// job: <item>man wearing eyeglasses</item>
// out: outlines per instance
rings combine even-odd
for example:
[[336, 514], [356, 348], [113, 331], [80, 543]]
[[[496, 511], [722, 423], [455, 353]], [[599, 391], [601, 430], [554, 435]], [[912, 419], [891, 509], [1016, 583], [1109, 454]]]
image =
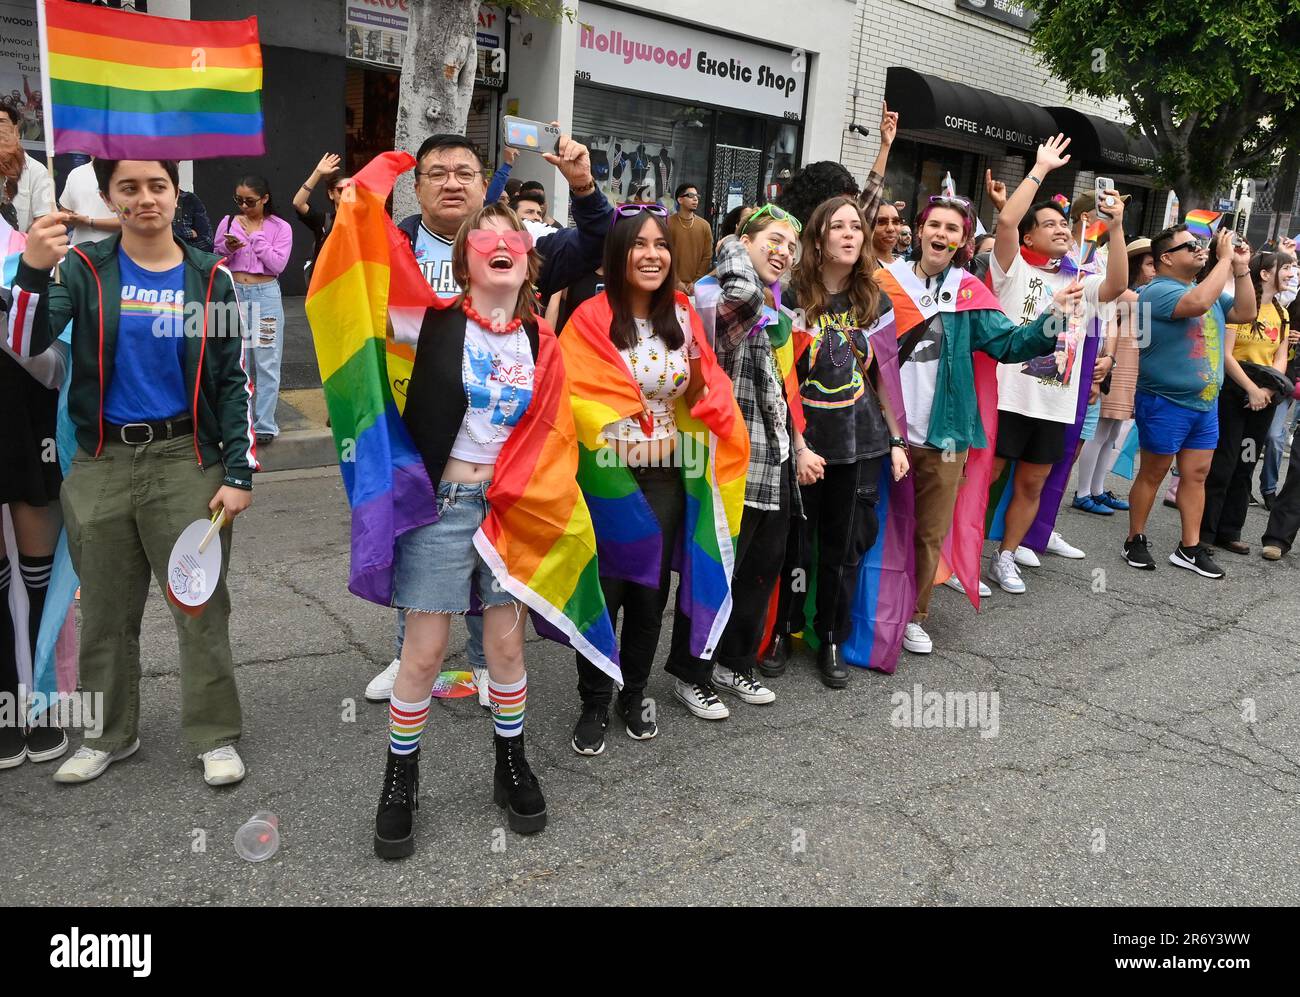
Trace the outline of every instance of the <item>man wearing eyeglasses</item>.
[[[1224, 378], [1224, 343], [1227, 324], [1253, 322], [1257, 313], [1256, 295], [1249, 268], [1250, 248], [1244, 241], [1234, 246], [1234, 234], [1226, 229], [1217, 233], [1217, 264], [1199, 284], [1195, 279], [1208, 260], [1208, 245], [1195, 237], [1183, 224], [1163, 230], [1151, 241], [1157, 276], [1139, 293], [1139, 316], [1145, 319], [1145, 334], [1139, 337], [1139, 369], [1134, 412], [1142, 458], [1130, 495], [1130, 530], [1122, 553], [1129, 566], [1144, 570], [1155, 570], [1144, 528], [1158, 488], [1176, 456], [1180, 482], [1177, 499], [1181, 522], [1181, 542], [1169, 556], [1169, 562], [1207, 578], [1221, 578], [1225, 575], [1200, 542], [1206, 480], [1218, 440], [1218, 397]], [[1234, 295], [1224, 293], [1230, 278], [1234, 281]]]
[[[487, 189], [482, 160], [473, 144], [463, 135], [437, 134], [426, 139], [417, 153], [415, 188], [421, 211], [399, 222], [429, 283], [441, 297], [455, 297], [460, 291], [451, 271], [451, 246], [464, 220], [483, 205]], [[605, 235], [611, 224], [612, 208], [593, 182], [587, 148], [566, 135], [560, 136], [558, 154], [545, 153], [542, 158], [558, 168], [568, 182], [572, 199], [573, 226], [536, 239], [535, 247], [543, 259], [538, 291], [545, 298], [600, 265]]]
[[713, 239], [710, 224], [698, 215], [700, 197], [696, 184], [683, 183], [678, 186], [675, 195], [679, 210], [668, 218], [668, 224], [673, 240], [674, 267], [678, 290], [688, 295], [694, 295], [694, 283], [711, 271], [713, 259]]

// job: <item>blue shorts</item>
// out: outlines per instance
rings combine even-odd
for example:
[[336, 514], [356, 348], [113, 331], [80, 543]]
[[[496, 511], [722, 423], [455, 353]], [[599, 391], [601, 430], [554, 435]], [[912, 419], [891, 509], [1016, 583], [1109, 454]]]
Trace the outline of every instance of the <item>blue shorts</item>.
[[1135, 395], [1134, 414], [1141, 449], [1154, 454], [1169, 455], [1185, 450], [1216, 450], [1219, 434], [1217, 406], [1205, 411], [1189, 408], [1152, 393], [1138, 390]]
[[1092, 439], [1095, 435], [1100, 416], [1100, 400], [1087, 406], [1085, 417], [1081, 427], [1079, 437], [1080, 441], [1087, 441]]
[[487, 492], [490, 482], [468, 485], [441, 481], [437, 490], [439, 517], [437, 522], [409, 531], [398, 538], [395, 551], [393, 604], [401, 610], [445, 614], [465, 614], [471, 609], [471, 592], [476, 591], [483, 608], [512, 604], [515, 600], [495, 581], [493, 574], [474, 546], [473, 539], [488, 512]]

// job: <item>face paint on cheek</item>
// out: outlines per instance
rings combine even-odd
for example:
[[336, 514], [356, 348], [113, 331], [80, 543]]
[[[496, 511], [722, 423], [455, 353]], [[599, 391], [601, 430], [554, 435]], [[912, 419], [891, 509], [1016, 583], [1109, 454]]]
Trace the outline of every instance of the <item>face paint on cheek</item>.
[[122, 218], [129, 218], [131, 214], [131, 209], [124, 205], [115, 205], [114, 208], [118, 215]]

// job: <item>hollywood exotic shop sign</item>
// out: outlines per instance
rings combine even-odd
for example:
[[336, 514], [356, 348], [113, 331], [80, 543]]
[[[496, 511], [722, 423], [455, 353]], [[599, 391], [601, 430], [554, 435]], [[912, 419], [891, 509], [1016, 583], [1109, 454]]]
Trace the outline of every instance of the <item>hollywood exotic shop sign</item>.
[[585, 2], [579, 16], [576, 79], [580, 82], [594, 82], [652, 94], [750, 111], [795, 120], [801, 119], [807, 78], [806, 55], [798, 50], [787, 50], [748, 42]]

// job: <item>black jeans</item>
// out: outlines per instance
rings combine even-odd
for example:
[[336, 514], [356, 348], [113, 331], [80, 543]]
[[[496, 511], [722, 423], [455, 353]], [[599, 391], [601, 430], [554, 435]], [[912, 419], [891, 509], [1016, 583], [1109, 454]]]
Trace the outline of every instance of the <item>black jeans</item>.
[[1293, 443], [1285, 480], [1273, 503], [1262, 543], [1266, 545], [1275, 544], [1285, 553], [1289, 552], [1300, 529], [1300, 441]]
[[[788, 537], [791, 514], [789, 475], [782, 472], [779, 510], [760, 510], [744, 506], [732, 582], [732, 611], [722, 635], [715, 656], [719, 664], [736, 672], [752, 676], [765, 625], [770, 599], [780, 575]], [[679, 590], [667, 671], [683, 681], [698, 684], [710, 681], [713, 665], [709, 660], [695, 657], [690, 653], [690, 619], [681, 611]]]
[[[685, 500], [680, 470], [672, 467], [633, 469], [633, 475], [661, 528], [662, 548], [658, 588], [651, 588], [624, 580], [602, 576], [600, 580], [612, 625], [617, 628], [620, 608], [623, 615], [620, 637], [620, 663], [624, 678], [623, 697], [631, 699], [643, 693], [649, 678], [657, 648], [670, 585], [673, 557], [684, 520]], [[578, 689], [584, 705], [609, 706], [615, 684], [608, 676], [578, 653], [577, 657]]]
[[786, 556], [777, 621], [778, 629], [784, 627], [786, 633], [804, 630], [807, 592], [812, 570], [813, 550], [817, 549], [815, 633], [822, 642], [844, 643], [851, 633], [851, 611], [857, 588], [861, 559], [875, 542], [878, 530], [876, 507], [883, 456], [846, 464], [826, 465], [824, 479], [800, 489], [806, 520], [793, 524]]
[[1275, 411], [1271, 406], [1255, 413], [1246, 407], [1246, 395], [1236, 384], [1226, 382], [1220, 394], [1218, 407], [1219, 437], [1205, 485], [1205, 503], [1201, 527], [1201, 542], [1209, 544], [1239, 540], [1246, 520], [1255, 465], [1262, 456]]

